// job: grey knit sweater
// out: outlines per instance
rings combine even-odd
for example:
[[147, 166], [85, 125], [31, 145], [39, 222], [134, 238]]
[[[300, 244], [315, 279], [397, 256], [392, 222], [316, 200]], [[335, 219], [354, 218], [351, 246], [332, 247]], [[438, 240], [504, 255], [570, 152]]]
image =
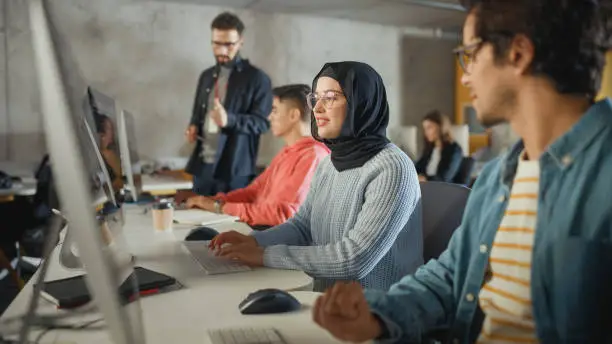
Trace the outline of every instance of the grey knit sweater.
[[362, 167], [338, 172], [333, 166], [329, 157], [321, 161], [314, 175], [308, 196], [296, 215], [285, 223], [265, 231], [252, 233], [261, 247], [266, 247], [264, 254], [264, 265], [269, 267], [301, 270], [314, 277], [314, 291], [323, 291], [339, 280], [359, 281], [363, 287], [386, 290], [405, 275], [413, 273], [422, 263], [421, 196], [417, 174], [412, 162], [396, 145], [390, 144]]

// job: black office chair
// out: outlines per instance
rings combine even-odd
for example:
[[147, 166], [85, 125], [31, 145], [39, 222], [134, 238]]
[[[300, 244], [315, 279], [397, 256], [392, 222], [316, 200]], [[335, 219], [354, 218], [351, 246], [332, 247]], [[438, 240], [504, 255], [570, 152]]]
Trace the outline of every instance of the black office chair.
[[423, 228], [424, 251], [423, 254], [425, 262], [437, 258], [447, 247], [449, 241], [456, 228], [460, 225], [464, 211], [465, 206], [471, 189], [461, 185], [441, 182], [420, 182], [422, 196]]
[[463, 185], [467, 186], [471, 184], [471, 175], [475, 164], [475, 160], [470, 157], [464, 157], [462, 160], [459, 171], [458, 171], [453, 180], [454, 183]]

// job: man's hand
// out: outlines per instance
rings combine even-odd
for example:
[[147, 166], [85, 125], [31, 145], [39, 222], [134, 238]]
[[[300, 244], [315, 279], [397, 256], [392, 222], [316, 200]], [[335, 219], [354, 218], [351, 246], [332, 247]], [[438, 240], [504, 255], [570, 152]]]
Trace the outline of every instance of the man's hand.
[[363, 292], [362, 287], [357, 283], [353, 283], [339, 282], [325, 292], [326, 293], [318, 298], [313, 309], [313, 320], [320, 326], [328, 331], [339, 340], [353, 342], [365, 342], [379, 337], [382, 333], [382, 325], [377, 318], [371, 313]]
[[251, 236], [245, 235], [235, 231], [230, 231], [221, 233], [211, 240], [209, 244], [209, 248], [213, 250], [220, 248], [223, 244], [240, 245], [259, 246], [255, 238]]
[[210, 115], [213, 120], [220, 128], [224, 128], [227, 124], [228, 120], [228, 116], [226, 111], [222, 104], [221, 103], [218, 98], [215, 98], [214, 103], [213, 109], [210, 111]]
[[237, 261], [245, 264], [250, 266], [259, 267], [263, 265], [264, 248], [259, 246], [248, 243], [244, 243], [242, 244], [235, 244], [226, 246], [220, 249], [217, 254], [219, 256], [233, 261]]
[[194, 125], [190, 125], [185, 132], [185, 136], [187, 139], [189, 143], [194, 143], [197, 139], [197, 127]]
[[420, 182], [427, 182], [427, 177], [423, 175], [419, 175], [418, 178]]
[[195, 197], [198, 195], [192, 191], [188, 190], [181, 190], [176, 193], [174, 197], [174, 201], [177, 205], [187, 201], [190, 198]]
[[195, 196], [197, 197], [192, 197], [186, 200], [186, 207], [190, 209], [195, 208], [196, 208], [212, 212], [216, 212], [215, 205], [215, 200], [209, 197], [203, 196]]

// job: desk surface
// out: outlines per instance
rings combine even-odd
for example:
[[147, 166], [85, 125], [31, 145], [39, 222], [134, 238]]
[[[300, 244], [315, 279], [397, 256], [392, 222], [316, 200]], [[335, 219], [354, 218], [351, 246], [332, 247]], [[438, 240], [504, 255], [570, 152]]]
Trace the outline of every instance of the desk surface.
[[172, 190], [191, 190], [193, 187], [193, 183], [191, 180], [187, 180], [175, 176], [167, 175], [157, 175], [153, 176], [145, 174], [141, 176], [141, 188], [143, 192], [159, 191]]
[[[206, 329], [215, 327], [248, 324], [269, 326], [275, 324], [292, 343], [318, 343], [333, 342], [329, 336], [312, 322], [308, 306], [300, 312], [289, 315], [263, 316], [242, 316], [237, 309], [239, 302], [252, 292], [259, 289], [270, 288], [293, 290], [304, 288], [310, 284], [311, 278], [299, 271], [282, 270], [262, 268], [249, 272], [207, 276], [181, 245], [180, 241], [187, 233], [189, 229], [176, 229], [171, 233], [154, 233], [151, 216], [143, 214], [142, 209], [136, 206], [126, 206], [124, 237], [130, 251], [136, 256], [136, 265], [141, 266], [173, 276], [184, 285], [184, 289], [141, 299], [140, 303], [148, 343], [166, 343], [170, 342], [191, 343], [207, 343]], [[90, 331], [80, 332], [55, 330], [46, 334], [42, 343], [54, 343], [56, 339], [70, 339], [77, 343], [109, 343], [108, 334], [104, 331]], [[18, 316], [25, 311], [32, 289], [33, 278], [26, 286], [3, 315], [2, 319]], [[53, 254], [47, 280], [51, 280], [82, 274], [82, 271], [66, 270], [60, 266], [57, 257], [60, 251], [56, 248]], [[247, 225], [239, 223], [227, 223], [215, 226], [220, 232], [231, 228], [247, 233]], [[53, 305], [41, 299], [39, 313], [57, 313]], [[315, 294], [299, 293], [301, 299], [309, 305]], [[33, 339], [40, 332], [35, 331], [32, 335]]]
[[[269, 315], [242, 315], [236, 307], [243, 298], [242, 294], [224, 293], [223, 297], [205, 297], [192, 291], [182, 291], [167, 294], [162, 297], [152, 297], [142, 303], [144, 330], [144, 335], [148, 344], [186, 343], [209, 344], [208, 330], [212, 329], [238, 327], [267, 328], [276, 328], [287, 343], [295, 344], [332, 343], [340, 343], [328, 333], [316, 325], [311, 319], [311, 311], [318, 293], [310, 292], [291, 292], [302, 304], [302, 309], [298, 311], [289, 313]], [[95, 344], [110, 343], [109, 333], [101, 330], [83, 331], [55, 330], [43, 336], [40, 343], [82, 343]]]
[[21, 177], [23, 181], [19, 182], [13, 182], [12, 188], [8, 189], [0, 189], [0, 196], [32, 196], [36, 194], [37, 183], [35, 179], [31, 178]]
[[6, 161], [0, 161], [0, 170], [3, 171], [11, 176], [19, 177], [23, 180], [20, 182], [14, 182], [12, 189], [0, 189], [0, 197], [13, 196], [31, 196], [35, 195], [37, 183], [34, 177], [34, 169], [36, 168], [35, 164]]

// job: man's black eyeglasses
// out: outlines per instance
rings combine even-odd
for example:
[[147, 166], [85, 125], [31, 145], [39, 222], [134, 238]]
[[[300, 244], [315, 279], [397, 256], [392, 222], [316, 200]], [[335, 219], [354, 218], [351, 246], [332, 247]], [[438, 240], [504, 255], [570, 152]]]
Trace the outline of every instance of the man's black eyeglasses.
[[239, 41], [233, 42], [226, 42], [212, 41], [212, 44], [215, 46], [220, 46], [228, 48], [231, 48], [235, 46], [238, 42]]
[[476, 54], [484, 42], [484, 39], [478, 38], [477, 40], [470, 44], [463, 46], [461, 46], [453, 50], [453, 53], [456, 55], [460, 65], [464, 73], [468, 74], [467, 69], [470, 63], [474, 61]]

